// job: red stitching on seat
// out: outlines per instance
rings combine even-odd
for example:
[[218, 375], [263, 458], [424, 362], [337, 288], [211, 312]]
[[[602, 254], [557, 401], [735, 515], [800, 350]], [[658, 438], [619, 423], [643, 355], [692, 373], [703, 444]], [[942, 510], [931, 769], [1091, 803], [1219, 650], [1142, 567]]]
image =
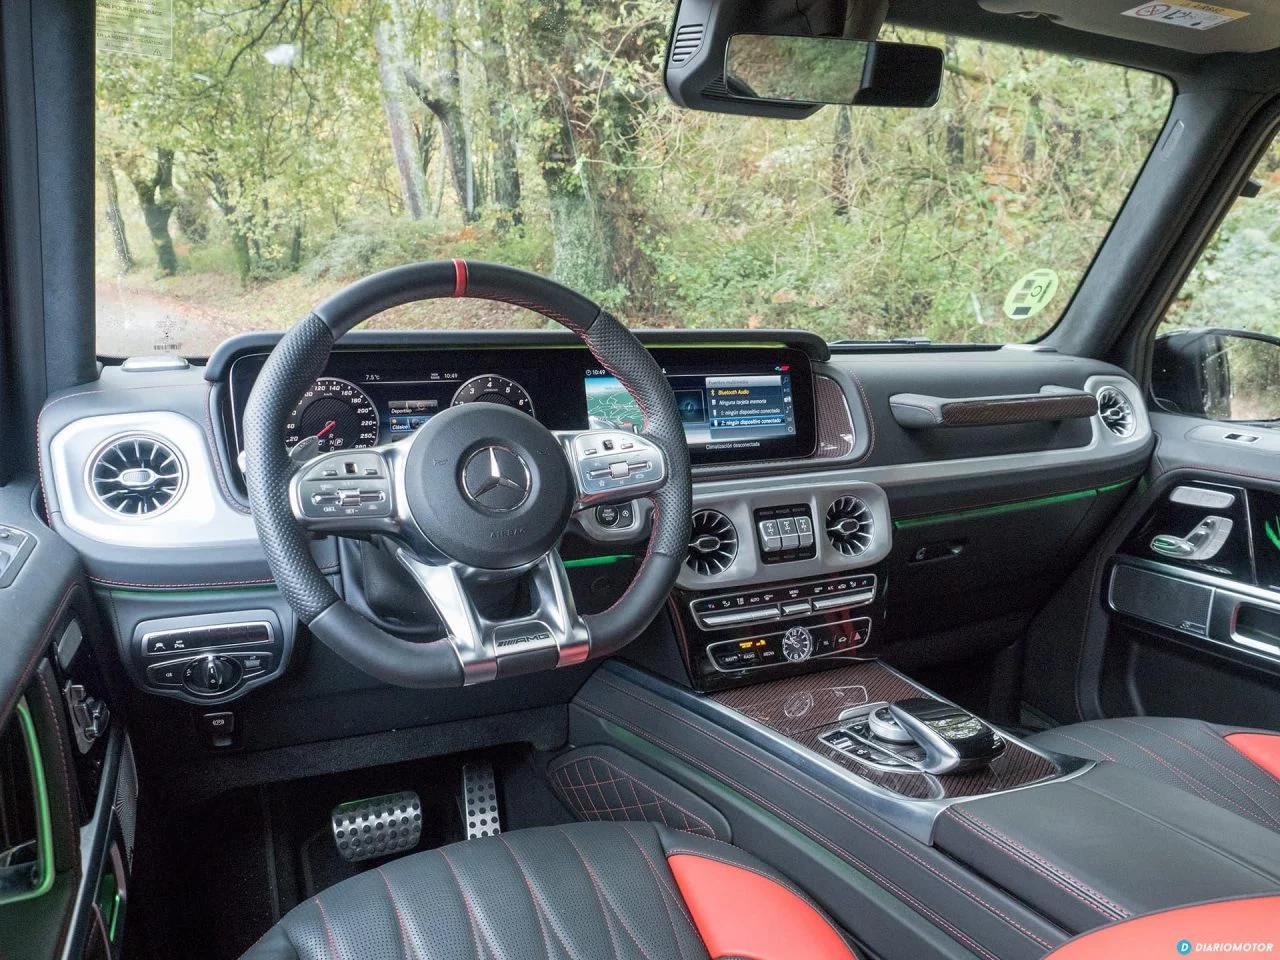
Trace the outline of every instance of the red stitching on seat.
[[549, 940], [546, 935], [546, 928], [542, 919], [544, 912], [557, 939], [564, 949], [567, 956], [571, 957], [575, 955], [551, 912], [546, 910], [541, 898], [537, 893], [529, 877], [529, 873], [516, 851], [504, 835], [499, 834], [498, 838], [507, 850], [518, 870], [529, 892], [534, 906], [536, 918], [543, 933], [544, 943], [548, 948], [547, 953], [550, 958]]
[[1113, 762], [1118, 762], [1114, 756], [1112, 756], [1100, 748], [1088, 742], [1073, 735], [1069, 735], [1056, 730], [1051, 730], [1047, 732], [1051, 735], [1077, 743], [1082, 746], [1091, 751], [1099, 754], [1106, 760]]
[[[1211, 798], [1198, 788], [1202, 787], [1230, 804], [1248, 818], [1257, 822], [1261, 822], [1256, 815], [1247, 810], [1244, 806], [1185, 771], [1180, 770], [1168, 761], [1141, 744], [1105, 727], [1098, 727], [1099, 730], [1133, 745], [1172, 772], [1180, 779], [1192, 786], [1192, 789], [1204, 799], [1213, 802]], [[1280, 827], [1280, 819], [1263, 810], [1265, 816], [1275, 824]]]
[[[670, 826], [661, 810], [661, 804], [665, 803], [679, 811], [686, 819], [685, 831], [690, 832], [692, 824], [700, 824], [708, 837], [714, 838], [714, 830], [705, 820], [669, 798], [648, 783], [641, 783], [642, 787], [657, 798], [657, 802], [641, 802], [636, 786], [636, 778], [632, 777], [602, 757], [595, 755], [588, 755], [563, 764], [553, 772], [558, 782], [564, 774], [564, 786], [573, 790], [575, 797], [580, 789], [585, 796], [590, 809], [589, 813], [598, 815], [601, 820], [607, 813], [611, 821], [614, 808], [597, 809], [591, 799], [588, 788], [592, 786], [598, 787], [609, 784], [627, 783], [635, 796], [636, 804], [630, 805], [623, 803], [620, 809], [624, 812], [633, 808], [640, 813], [642, 822], [646, 820], [643, 808], [647, 806], [656, 806], [664, 824]], [[568, 769], [572, 766], [582, 777], [578, 766], [585, 761], [588, 765], [588, 769], [594, 779], [590, 785], [583, 781], [575, 785], [568, 777]], [[599, 762], [616, 777], [601, 780], [594, 771], [593, 762]], [[607, 799], [601, 790], [602, 799]], [[619, 801], [623, 799], [619, 790]]]
[[328, 943], [330, 955], [336, 960], [340, 960], [340, 953], [337, 946], [334, 930], [331, 924], [327, 914], [318, 896], [313, 900], [321, 916]]
[[[406, 958], [410, 957], [409, 940], [407, 926], [400, 910], [388, 879], [381, 866], [377, 866], [376, 872], [383, 882], [387, 893], [388, 899], [391, 904], [397, 920], [401, 935], [403, 953]], [[415, 958], [417, 954], [416, 948], [412, 951]]]
[[[467, 913], [472, 934], [472, 940], [475, 947], [478, 960], [483, 957], [481, 950], [481, 942], [482, 938], [487, 941], [487, 936], [478, 921], [470, 900], [462, 883], [461, 878], [449, 857], [442, 848], [437, 851], [448, 867], [464, 904]], [[495, 956], [498, 951], [494, 950]]]
[[[1273, 798], [1280, 799], [1280, 793], [1277, 793], [1241, 774], [1230, 769], [1185, 741], [1154, 726], [1142, 723], [1137, 718], [1120, 718], [1125, 722], [1149, 730], [1175, 742], [1203, 760], [1229, 778], [1241, 780], [1260, 790]], [[1224, 745], [1230, 749], [1230, 744], [1224, 741]]]
[[648, 954], [622, 915], [613, 904], [607, 893], [599, 882], [594, 872], [571, 835], [562, 828], [557, 826], [558, 831], [563, 835], [569, 844], [574, 850], [592, 882], [603, 916], [610, 931], [611, 941], [614, 947], [615, 956], [620, 955], [616, 940], [613, 935], [613, 927], [605, 907], [607, 900], [609, 910], [617, 917], [619, 924], [631, 939], [640, 953], [647, 958]]

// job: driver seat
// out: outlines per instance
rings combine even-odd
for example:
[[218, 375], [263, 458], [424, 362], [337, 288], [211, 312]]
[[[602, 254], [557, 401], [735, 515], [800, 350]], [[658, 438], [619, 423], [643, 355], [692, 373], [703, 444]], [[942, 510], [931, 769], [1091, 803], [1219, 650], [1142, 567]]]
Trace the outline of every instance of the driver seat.
[[455, 844], [386, 863], [330, 888], [292, 910], [244, 955], [243, 960], [560, 960], [568, 958], [678, 960], [750, 957], [756, 960], [857, 960], [844, 935], [801, 891], [734, 846], [647, 823], [604, 822], [529, 829]]

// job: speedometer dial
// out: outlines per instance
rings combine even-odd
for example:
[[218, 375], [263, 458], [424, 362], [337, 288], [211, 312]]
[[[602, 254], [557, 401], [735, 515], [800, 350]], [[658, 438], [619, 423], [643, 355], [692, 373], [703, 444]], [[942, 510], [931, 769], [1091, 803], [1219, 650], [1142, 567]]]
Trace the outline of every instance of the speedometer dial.
[[456, 406], [468, 403], [481, 402], [495, 403], [515, 408], [532, 416], [534, 414], [532, 402], [527, 391], [519, 384], [505, 377], [494, 375], [481, 375], [472, 378], [464, 383], [455, 393], [451, 405]]
[[331, 377], [321, 377], [314, 382], [291, 412], [285, 425], [284, 442], [289, 449], [311, 436], [319, 440], [319, 452], [324, 452], [377, 445], [378, 437], [378, 416], [373, 402], [360, 388], [345, 380]]

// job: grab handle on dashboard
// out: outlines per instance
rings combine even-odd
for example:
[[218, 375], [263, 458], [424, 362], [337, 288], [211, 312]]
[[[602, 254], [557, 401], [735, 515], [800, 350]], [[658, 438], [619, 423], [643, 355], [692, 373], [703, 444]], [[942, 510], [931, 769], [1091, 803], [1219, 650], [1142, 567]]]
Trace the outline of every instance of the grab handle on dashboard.
[[1098, 413], [1097, 397], [1089, 391], [1047, 385], [1039, 393], [963, 398], [948, 398], [910, 393], [893, 394], [890, 398], [890, 407], [896, 423], [907, 429], [925, 429], [1006, 425], [1088, 418]]

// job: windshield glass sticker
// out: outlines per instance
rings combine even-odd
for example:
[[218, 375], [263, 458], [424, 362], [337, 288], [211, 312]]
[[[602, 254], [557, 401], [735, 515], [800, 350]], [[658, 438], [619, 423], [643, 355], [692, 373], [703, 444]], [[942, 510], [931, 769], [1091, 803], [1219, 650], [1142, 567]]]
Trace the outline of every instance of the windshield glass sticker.
[[1162, 2], [1148, 3], [1123, 12], [1127, 16], [1195, 30], [1208, 30], [1247, 17], [1249, 12], [1188, 0], [1181, 0], [1177, 3], [1166, 3]]
[[173, 0], [98, 0], [97, 11], [96, 46], [100, 53], [168, 60], [173, 59]]
[[1018, 320], [1033, 317], [1047, 307], [1057, 293], [1060, 283], [1058, 274], [1053, 269], [1041, 268], [1027, 274], [1016, 282], [1005, 298], [1003, 309], [1008, 318]]

